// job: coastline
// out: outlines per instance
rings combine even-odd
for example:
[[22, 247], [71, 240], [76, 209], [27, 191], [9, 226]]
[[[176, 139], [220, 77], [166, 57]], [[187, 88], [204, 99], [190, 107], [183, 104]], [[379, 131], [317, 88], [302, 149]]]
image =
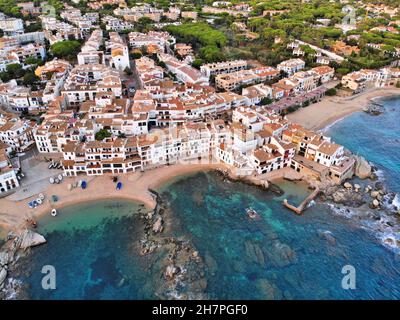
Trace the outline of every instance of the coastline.
[[[17, 230], [22, 228], [27, 225], [27, 219], [32, 218], [38, 220], [53, 209], [60, 209], [64, 207], [81, 203], [100, 200], [115, 199], [122, 199], [136, 201], [142, 203], [149, 210], [153, 210], [156, 206], [156, 201], [148, 189], [154, 189], [176, 178], [201, 171], [206, 171], [227, 168], [221, 164], [178, 164], [176, 165], [166, 166], [142, 172], [137, 172], [130, 174], [118, 176], [119, 180], [123, 185], [123, 189], [116, 191], [115, 185], [112, 181], [112, 175], [106, 175], [94, 177], [79, 176], [77, 177], [65, 177], [63, 183], [56, 185], [49, 184], [43, 192], [45, 199], [44, 203], [35, 209], [30, 209], [27, 205], [28, 202], [36, 198], [37, 196], [18, 201], [13, 201], [6, 198], [0, 199], [0, 226], [4, 232], [8, 230]], [[67, 187], [69, 183], [85, 179], [89, 183], [86, 190], [78, 188], [69, 191]], [[55, 195], [60, 199], [54, 203], [49, 200], [52, 195]]]
[[374, 100], [385, 97], [394, 96], [400, 96], [400, 89], [391, 87], [389, 88], [375, 88], [361, 93], [355, 96], [347, 97], [325, 97], [322, 101], [300, 109], [292, 113], [287, 116], [290, 121], [298, 123], [307, 129], [314, 130], [323, 130], [339, 121], [356, 112], [362, 111], [372, 100]]

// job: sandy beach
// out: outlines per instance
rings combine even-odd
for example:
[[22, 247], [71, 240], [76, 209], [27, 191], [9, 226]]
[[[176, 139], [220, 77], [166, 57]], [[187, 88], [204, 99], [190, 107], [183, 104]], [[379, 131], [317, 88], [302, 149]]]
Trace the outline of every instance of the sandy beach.
[[[156, 188], [169, 181], [175, 178], [200, 171], [204, 171], [216, 169], [225, 169], [225, 166], [218, 164], [176, 164], [178, 165], [167, 166], [143, 172], [137, 172], [130, 174], [120, 175], [119, 178], [123, 185], [122, 190], [116, 190], [115, 185], [112, 180], [112, 176], [108, 175], [93, 177], [82, 176], [65, 178], [62, 184], [54, 185], [50, 185], [42, 192], [45, 196], [45, 200], [43, 204], [34, 209], [30, 209], [26, 203], [37, 198], [37, 195], [33, 197], [19, 201], [13, 201], [7, 198], [0, 199], [0, 226], [5, 230], [15, 230], [22, 227], [27, 224], [27, 219], [32, 218], [37, 220], [45, 214], [49, 214], [52, 208], [58, 209], [66, 206], [89, 201], [93, 201], [103, 199], [127, 199], [141, 202], [150, 210], [154, 208], [156, 204], [155, 200], [148, 189]], [[88, 186], [86, 190], [79, 188], [69, 191], [67, 187], [69, 183], [73, 183], [81, 179], [86, 179]], [[56, 195], [59, 200], [55, 203], [49, 201], [52, 195]]]
[[351, 97], [326, 97], [320, 102], [298, 110], [295, 112], [288, 115], [289, 120], [298, 123], [311, 130], [320, 130], [345, 117], [355, 112], [362, 111], [372, 99], [387, 96], [400, 95], [400, 89], [391, 87], [392, 88], [375, 88]]

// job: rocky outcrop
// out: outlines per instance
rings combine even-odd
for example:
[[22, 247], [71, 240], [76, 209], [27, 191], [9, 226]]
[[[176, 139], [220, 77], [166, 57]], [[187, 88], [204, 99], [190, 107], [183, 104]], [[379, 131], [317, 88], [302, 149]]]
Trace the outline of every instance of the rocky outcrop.
[[43, 236], [28, 229], [27, 229], [21, 234], [20, 243], [20, 248], [25, 250], [26, 249], [30, 247], [36, 246], [41, 244], [46, 243], [46, 239]]
[[2, 288], [3, 284], [4, 283], [7, 276], [7, 271], [6, 267], [2, 267], [1, 269], [0, 267], [0, 289]]
[[7, 242], [0, 248], [0, 300], [5, 298], [5, 293], [8, 289], [4, 289], [4, 287], [10, 268], [15, 264], [16, 260], [15, 258], [20, 250], [25, 250], [28, 248], [42, 244], [46, 242], [46, 239], [41, 235], [28, 229], [26, 229], [17, 234], [11, 232], [7, 238]]
[[163, 231], [163, 221], [162, 217], [158, 217], [154, 223], [152, 229], [154, 233], [159, 233]]
[[356, 157], [355, 174], [355, 175], [361, 179], [366, 179], [370, 177], [372, 173], [372, 166], [368, 163], [367, 159], [366, 161], [363, 157]]

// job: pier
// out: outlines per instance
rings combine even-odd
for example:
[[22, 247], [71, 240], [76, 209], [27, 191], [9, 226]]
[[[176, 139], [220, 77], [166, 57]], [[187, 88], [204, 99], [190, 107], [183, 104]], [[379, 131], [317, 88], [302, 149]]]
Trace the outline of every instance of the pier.
[[306, 199], [302, 201], [300, 205], [298, 206], [297, 207], [289, 203], [287, 199], [284, 199], [283, 201], [283, 205], [289, 209], [293, 211], [297, 214], [300, 215], [306, 207], [308, 203], [314, 199], [318, 194], [320, 191], [320, 190], [317, 186], [316, 188]]

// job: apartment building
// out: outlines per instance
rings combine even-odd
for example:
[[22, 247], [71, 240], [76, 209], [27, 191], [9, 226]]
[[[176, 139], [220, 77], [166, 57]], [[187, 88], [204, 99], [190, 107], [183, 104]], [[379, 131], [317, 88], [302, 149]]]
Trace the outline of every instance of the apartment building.
[[2, 195], [7, 193], [14, 189], [19, 187], [19, 183], [16, 175], [16, 171], [13, 167], [7, 154], [3, 148], [0, 148], [0, 195]]
[[1, 142], [12, 148], [13, 151], [18, 152], [24, 152], [31, 147], [34, 143], [34, 139], [32, 131], [32, 125], [27, 121], [20, 120], [16, 118], [9, 118], [6, 123], [0, 125], [0, 142]]
[[102, 21], [106, 26], [106, 30], [109, 31], [118, 31], [116, 32], [133, 29], [134, 25], [134, 24], [109, 15], [107, 15], [102, 17]]
[[71, 71], [66, 79], [61, 93], [66, 99], [68, 106], [72, 107], [80, 105], [83, 101], [94, 100], [97, 92], [113, 92], [116, 98], [122, 97], [122, 85], [118, 71], [114, 70], [103, 64], [93, 64], [89, 65], [76, 65]]
[[273, 99], [273, 91], [271, 87], [267, 85], [260, 83], [262, 84], [258, 84], [247, 87], [242, 89], [242, 93], [241, 94], [249, 99], [251, 105], [256, 105], [260, 103], [265, 99]]
[[8, 17], [7, 17], [2, 13], [0, 13], [0, 29], [2, 29], [5, 35], [10, 36], [12, 36], [24, 33], [24, 29], [23, 20], [18, 18]]
[[78, 65], [87, 64], [104, 64], [105, 62], [104, 52], [99, 49], [103, 42], [103, 34], [101, 29], [95, 29], [90, 36], [83, 46], [82, 45], [81, 52], [77, 54]]
[[200, 71], [192, 67], [184, 62], [177, 59], [171, 55], [162, 53], [158, 53], [158, 58], [165, 63], [167, 69], [171, 72], [176, 76], [178, 80], [184, 83], [190, 83], [202, 85], [208, 85], [208, 77], [203, 76]]
[[167, 32], [149, 31], [148, 33], [134, 32], [130, 32], [128, 36], [129, 40], [129, 44], [131, 48], [154, 47], [158, 48], [159, 51], [164, 52], [166, 51], [166, 48], [176, 43], [176, 39]]
[[225, 74], [235, 72], [246, 69], [248, 65], [247, 61], [245, 60], [231, 60], [233, 61], [229, 61], [213, 63], [205, 64], [200, 67], [200, 70], [203, 75], [209, 77], [213, 75], [214, 76], [221, 74]]
[[215, 81], [217, 88], [223, 89], [227, 91], [232, 91], [237, 89], [242, 86], [269, 81], [279, 76], [279, 72], [275, 69], [271, 67], [260, 67], [251, 69], [238, 71], [226, 74], [220, 74], [215, 77]]
[[193, 50], [192, 46], [184, 43], [176, 43], [175, 46], [175, 50], [177, 54], [181, 57], [185, 57], [193, 54]]
[[301, 59], [297, 58], [295, 59], [290, 59], [282, 62], [277, 65], [277, 70], [282, 71], [289, 75], [289, 76], [305, 68], [305, 62]]
[[52, 101], [61, 94], [61, 90], [65, 80], [73, 66], [68, 62], [64, 60], [60, 60], [56, 58], [56, 59], [47, 62], [42, 66], [37, 67], [35, 71], [35, 75], [41, 79], [41, 81], [46, 83], [43, 93], [42, 100], [45, 105]]

